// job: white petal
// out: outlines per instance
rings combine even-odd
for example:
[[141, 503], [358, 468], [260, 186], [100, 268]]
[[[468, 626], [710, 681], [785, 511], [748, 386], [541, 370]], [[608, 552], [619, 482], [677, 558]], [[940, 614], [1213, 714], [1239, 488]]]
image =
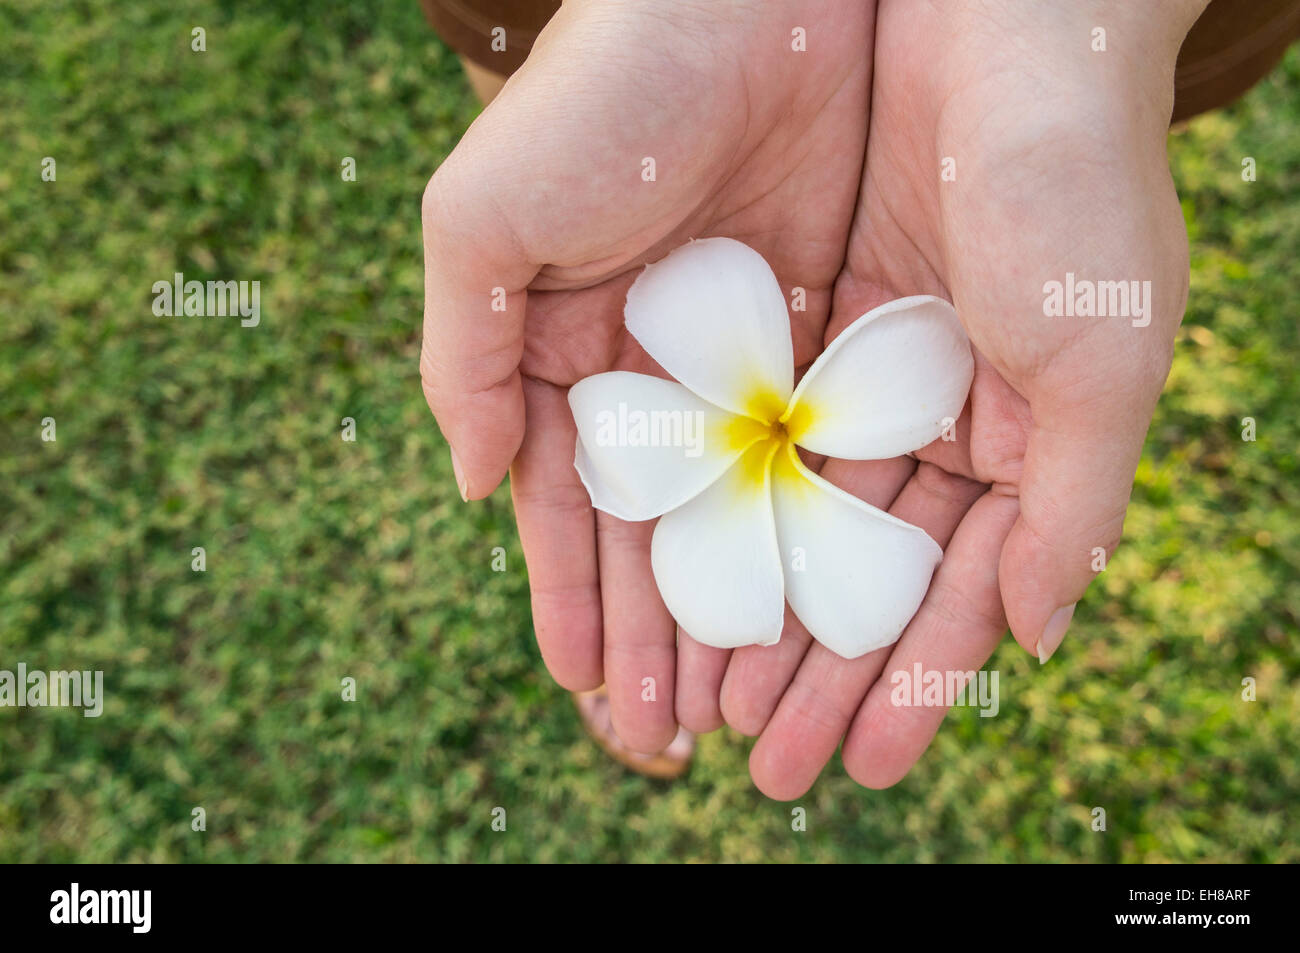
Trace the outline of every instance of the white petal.
[[968, 339], [950, 303], [932, 296], [916, 296], [895, 300], [870, 311], [844, 330], [815, 362], [797, 387], [787, 427], [796, 444], [814, 452], [846, 459], [887, 459], [916, 450], [939, 438], [947, 420], [959, 418], [971, 384], [974, 363]]
[[782, 574], [771, 501], [769, 470], [765, 463], [774, 441], [764, 441], [751, 447], [721, 478], [692, 501], [660, 518], [652, 540], [652, 567], [663, 601], [680, 626], [699, 642], [722, 649], [754, 644], [768, 645], [779, 641], [785, 615]]
[[725, 237], [693, 241], [646, 268], [629, 289], [625, 311], [626, 327], [639, 343], [666, 371], [697, 394], [725, 409], [769, 421], [784, 411], [793, 387], [793, 359], [789, 316], [779, 283], [763, 257], [742, 243]]
[[706, 402], [676, 382], [629, 372], [609, 372], [586, 378], [570, 388], [568, 399], [579, 432], [574, 463], [595, 507], [627, 521], [638, 521], [658, 516], [691, 499], [716, 480], [749, 445], [769, 432], [751, 419], [731, 414]]
[[854, 658], [897, 641], [924, 599], [933, 573], [942, 558], [942, 549], [922, 530], [873, 507], [833, 485], [805, 467], [792, 449], [779, 455], [772, 469], [773, 502], [785, 571], [786, 597], [796, 615], [815, 639], [843, 658]]

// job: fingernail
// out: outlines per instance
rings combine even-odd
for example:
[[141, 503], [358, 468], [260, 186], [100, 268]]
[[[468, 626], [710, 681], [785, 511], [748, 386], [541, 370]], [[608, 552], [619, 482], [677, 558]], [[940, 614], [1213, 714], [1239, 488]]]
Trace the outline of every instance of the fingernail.
[[1038, 641], [1037, 652], [1040, 664], [1045, 664], [1059, 647], [1063, 640], [1075, 610], [1077, 603], [1057, 609], [1049, 619]]
[[468, 485], [463, 473], [461, 465], [455, 450], [449, 446], [452, 466], [454, 474], [461, 497], [463, 501], [468, 502]]

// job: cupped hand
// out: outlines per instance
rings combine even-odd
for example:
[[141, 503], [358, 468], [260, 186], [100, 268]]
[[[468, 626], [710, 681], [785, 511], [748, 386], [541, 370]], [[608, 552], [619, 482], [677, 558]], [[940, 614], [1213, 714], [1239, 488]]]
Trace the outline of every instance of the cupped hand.
[[[653, 523], [625, 523], [594, 510], [573, 466], [576, 434], [565, 391], [581, 378], [612, 369], [663, 374], [623, 329], [624, 296], [640, 268], [691, 238], [727, 235], [751, 245], [769, 261], [786, 295], [803, 287], [807, 310], [792, 313], [796, 365], [808, 364], [820, 353], [859, 188], [868, 121], [873, 5], [799, 0], [721, 5], [683, 0], [568, 0], [543, 32], [529, 57], [430, 180], [423, 201], [426, 298], [421, 374], [427, 400], [449, 443], [461, 495], [474, 500], [490, 494], [509, 469], [518, 525], [529, 571], [535, 629], [542, 655], [558, 683], [574, 691], [608, 683], [614, 728], [629, 748], [658, 751], [672, 739], [679, 721], [707, 728], [719, 723], [716, 687], [729, 655], [683, 638], [679, 660], [676, 627], [656, 589], [648, 558]], [[816, 36], [808, 53], [793, 49], [796, 27]]]
[[[840, 744], [847, 773], [868, 787], [887, 787], [902, 778], [929, 744], [947, 708], [895, 705], [893, 673], [980, 670], [1008, 627], [1022, 647], [1044, 662], [1058, 648], [1076, 603], [1118, 543], [1141, 447], [1171, 360], [1172, 342], [1185, 305], [1188, 263], [1185, 231], [1165, 154], [1176, 49], [1205, 2], [1146, 5], [1106, 1], [1054, 5], [1022, 0], [961, 2], [880, 0], [867, 161], [844, 274], [836, 285], [827, 341], [863, 311], [900, 294], [932, 293], [952, 299], [976, 351], [976, 375], [953, 441], [938, 441], [908, 459], [866, 463], [829, 461], [821, 475], [930, 533], [946, 552], [917, 617], [895, 645], [847, 662], [792, 629], [775, 649], [740, 648], [717, 683], [722, 713], [736, 729], [760, 736], [751, 754], [751, 774], [764, 793], [786, 800], [803, 795]], [[1116, 316], [1048, 316], [1051, 281], [1065, 285], [1076, 281], [1136, 283], [1150, 293]], [[1106, 30], [1106, 52], [1092, 50], [1098, 27]]]

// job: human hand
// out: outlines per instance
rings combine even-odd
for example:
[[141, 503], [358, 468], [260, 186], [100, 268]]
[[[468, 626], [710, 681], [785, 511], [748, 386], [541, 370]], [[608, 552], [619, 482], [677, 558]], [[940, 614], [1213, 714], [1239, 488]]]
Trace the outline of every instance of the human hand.
[[[774, 649], [739, 648], [717, 684], [721, 711], [736, 729], [760, 736], [751, 754], [751, 774], [764, 793], [785, 800], [803, 795], [840, 743], [847, 772], [866, 787], [885, 787], [901, 779], [930, 742], [947, 709], [895, 706], [890, 699], [893, 672], [979, 670], [1008, 626], [1023, 648], [1044, 660], [1057, 648], [1075, 604], [1093, 578], [1098, 548], [1109, 558], [1118, 541], [1144, 436], [1170, 364], [1173, 339], [1184, 309], [1188, 268], [1185, 230], [1164, 153], [1176, 53], [1205, 0], [1147, 5], [1106, 0], [1061, 6], [1018, 0], [919, 3], [879, 0], [868, 157], [844, 275], [836, 286], [828, 342], [855, 316], [901, 294], [929, 293], [951, 298], [976, 350], [976, 376], [953, 442], [939, 441], [908, 459], [865, 463], [829, 461], [821, 475], [930, 533], [945, 549], [945, 559], [917, 616], [896, 645], [847, 662], [790, 628]], [[1150, 281], [1148, 297], [1121, 317], [1046, 317], [1046, 283], [1067, 281], [1067, 273], [1088, 281]], [[1108, 52], [1090, 49], [1095, 26], [1107, 30]]]
[[[424, 196], [426, 307], [421, 372], [428, 401], [450, 445], [462, 495], [475, 500], [490, 494], [509, 467], [517, 520], [530, 575], [534, 623], [542, 655], [557, 682], [574, 691], [608, 683], [613, 725], [627, 747], [658, 751], [673, 738], [678, 721], [712, 721], [717, 711], [716, 676], [726, 667], [727, 653], [683, 639], [679, 659], [675, 624], [664, 607], [650, 569], [651, 523], [625, 523], [593, 510], [573, 465], [576, 433], [565, 390], [581, 378], [613, 369], [663, 374], [622, 327], [625, 295], [640, 268], [690, 238], [728, 235], [757, 249], [772, 267], [788, 299], [794, 285], [806, 289], [806, 311], [793, 313], [795, 365], [806, 365], [820, 352], [857, 196], [867, 128], [873, 5], [797, 0], [725, 6], [682, 0], [569, 0], [544, 31], [529, 58], [434, 175]], [[791, 29], [819, 27], [816, 52], [792, 52]], [[642, 679], [655, 678], [655, 702], [642, 701]], [[679, 667], [694, 693], [675, 692]], [[646, 157], [654, 159], [654, 181], [643, 178]]]

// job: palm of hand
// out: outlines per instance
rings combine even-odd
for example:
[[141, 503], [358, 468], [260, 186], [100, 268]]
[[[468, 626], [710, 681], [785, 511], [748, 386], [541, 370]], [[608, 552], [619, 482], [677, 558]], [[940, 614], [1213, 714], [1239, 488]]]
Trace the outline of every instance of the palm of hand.
[[[1108, 481], [1125, 502], [1142, 436], [1169, 363], [1169, 343], [1183, 306], [1180, 299], [1159, 310], [1150, 331], [1111, 323], [1062, 324], [1043, 317], [1043, 284], [1071, 272], [1103, 278], [1153, 277], [1157, 286], [1185, 288], [1185, 238], [1163, 153], [1163, 127], [1144, 129], [1127, 115], [1111, 120], [1096, 90], [1060, 89], [1051, 68], [1037, 81], [1022, 61], [1001, 63], [910, 4], [904, 17], [897, 6], [881, 2], [867, 161], [844, 274], [837, 285], [827, 341], [870, 307], [903, 294], [931, 293], [953, 299], [976, 351], [976, 375], [953, 441], [939, 441], [916, 453], [916, 461], [828, 462], [822, 476], [928, 531], [945, 549], [945, 560], [915, 621], [897, 644], [852, 662], [841, 661], [792, 626], [783, 651], [738, 650], [720, 684], [721, 709], [732, 726], [760, 737], [751, 756], [751, 773], [763, 791], [782, 800], [803, 795], [842, 740], [845, 768], [860, 783], [877, 788], [897, 782], [925, 750], [947, 708], [898, 705], [891, 698], [893, 673], [978, 671], [1001, 639], [1011, 614], [1013, 631], [1032, 653], [1043, 624], [1040, 593], [1057, 582], [1036, 558], [1036, 525], [1018, 518], [1061, 506], [1060, 497], [1088, 497]], [[1138, 434], [1124, 449], [1129, 458], [1103, 460], [1076, 473], [1051, 471], [1051, 435], [1035, 435], [1035, 422], [1053, 422], [1080, 406], [1098, 429]], [[1123, 507], [1104, 524], [1079, 527], [1081, 561], [1098, 545], [1109, 554], [1117, 542]], [[946, 85], [934, 66], [942, 60], [962, 82]]]

